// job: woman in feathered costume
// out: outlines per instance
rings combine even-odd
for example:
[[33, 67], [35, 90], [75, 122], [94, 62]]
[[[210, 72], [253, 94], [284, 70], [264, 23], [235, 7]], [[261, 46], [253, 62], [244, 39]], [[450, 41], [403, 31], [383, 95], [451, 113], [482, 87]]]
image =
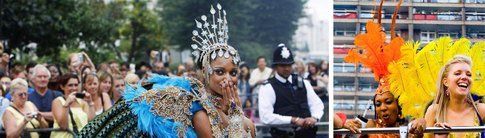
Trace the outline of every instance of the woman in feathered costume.
[[[361, 63], [365, 66], [372, 69], [374, 74], [375, 80], [379, 82], [379, 86], [377, 89], [373, 100], [375, 108], [375, 119], [369, 119], [366, 123], [366, 128], [375, 128], [396, 127], [407, 124], [398, 102], [399, 95], [395, 95], [392, 91], [390, 85], [388, 65], [395, 61], [399, 60], [401, 57], [400, 47], [405, 43], [403, 39], [395, 35], [394, 29], [396, 16], [402, 1], [399, 2], [393, 17], [391, 27], [391, 39], [390, 43], [386, 43], [385, 35], [380, 24], [381, 10], [383, 2], [382, 0], [377, 15], [378, 19], [378, 24], [371, 21], [367, 22], [366, 29], [367, 33], [363, 34], [357, 35], [354, 42], [357, 48], [351, 50], [345, 59], [346, 62], [355, 63]], [[425, 120], [421, 118], [422, 119], [416, 119], [412, 121], [410, 132], [417, 135], [411, 135], [414, 136], [422, 136], [422, 133], [425, 127]], [[357, 120], [349, 120], [344, 123], [343, 127], [348, 129], [357, 134], [359, 130], [363, 125]], [[399, 134], [369, 134], [364, 136], [379, 138], [390, 138], [399, 137]]]
[[203, 83], [193, 78], [173, 78], [155, 75], [150, 78], [143, 83], [134, 88], [130, 87], [126, 89], [122, 100], [115, 104], [112, 109], [99, 116], [89, 123], [80, 133], [81, 137], [190, 137], [214, 137], [218, 138], [225, 137], [255, 137], [255, 131], [254, 124], [248, 119], [244, 117], [238, 95], [237, 88], [238, 65], [240, 61], [239, 55], [235, 49], [227, 44], [228, 36], [228, 30], [226, 16], [226, 12], [222, 9], [221, 5], [217, 4], [216, 9], [212, 6], [210, 11], [212, 19], [208, 19], [206, 15], [202, 15], [200, 20], [195, 19], [197, 29], [192, 32], [194, 44], [192, 44], [193, 52], [198, 66], [202, 74]]

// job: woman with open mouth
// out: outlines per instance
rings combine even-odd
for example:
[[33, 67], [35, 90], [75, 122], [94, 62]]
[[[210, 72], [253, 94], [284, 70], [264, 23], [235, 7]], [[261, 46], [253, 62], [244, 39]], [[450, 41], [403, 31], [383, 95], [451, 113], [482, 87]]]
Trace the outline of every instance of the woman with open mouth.
[[[451, 60], [441, 69], [438, 83], [438, 92], [436, 97], [431, 106], [427, 110], [425, 117], [426, 118], [427, 126], [434, 126], [446, 128], [450, 128], [453, 126], [482, 126], [484, 120], [485, 108], [485, 103], [474, 103], [470, 92], [472, 87], [472, 61], [469, 57], [458, 55]], [[463, 137], [470, 138], [481, 137], [481, 132], [467, 132], [465, 133], [460, 133], [430, 134], [431, 137]]]

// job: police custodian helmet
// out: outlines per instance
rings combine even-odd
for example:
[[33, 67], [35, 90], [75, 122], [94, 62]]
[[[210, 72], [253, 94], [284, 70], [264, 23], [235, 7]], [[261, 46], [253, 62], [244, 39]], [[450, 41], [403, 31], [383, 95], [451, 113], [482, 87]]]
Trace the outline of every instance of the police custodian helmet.
[[275, 50], [273, 54], [273, 59], [272, 66], [279, 65], [290, 65], [294, 63], [293, 55], [291, 51], [282, 43], [278, 45], [278, 46]]

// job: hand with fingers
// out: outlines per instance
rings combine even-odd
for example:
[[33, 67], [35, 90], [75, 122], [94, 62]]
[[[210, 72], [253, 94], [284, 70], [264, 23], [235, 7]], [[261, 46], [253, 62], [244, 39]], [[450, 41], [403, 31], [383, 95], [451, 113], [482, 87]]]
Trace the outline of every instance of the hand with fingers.
[[361, 133], [361, 131], [359, 130], [362, 126], [363, 125], [359, 122], [361, 121], [355, 120], [347, 120], [344, 125], [343, 128], [348, 129], [353, 133]]
[[410, 122], [410, 124], [409, 133], [414, 134], [418, 136], [422, 136], [426, 128], [426, 120], [423, 118], [418, 118], [420, 119], [416, 119]]
[[[434, 126], [437, 127], [441, 127], [445, 129], [451, 129], [451, 126], [448, 124], [444, 122], [440, 123], [435, 123]], [[447, 137], [448, 135], [448, 133], [435, 133], [435, 137]]]
[[314, 126], [317, 121], [315, 118], [311, 117], [308, 117], [304, 119], [304, 123], [303, 127], [308, 128], [310, 128]]

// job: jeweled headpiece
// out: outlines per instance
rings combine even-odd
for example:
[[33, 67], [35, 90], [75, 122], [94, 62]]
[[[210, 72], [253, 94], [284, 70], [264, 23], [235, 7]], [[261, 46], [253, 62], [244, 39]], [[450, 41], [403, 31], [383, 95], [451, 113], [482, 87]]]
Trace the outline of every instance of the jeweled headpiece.
[[218, 57], [222, 57], [226, 58], [233, 57], [233, 63], [237, 65], [241, 61], [238, 52], [233, 47], [228, 45], [228, 38], [229, 40], [228, 32], [228, 28], [226, 16], [226, 11], [222, 10], [222, 6], [218, 3], [215, 10], [213, 6], [211, 6], [210, 13], [211, 20], [206, 15], [202, 15], [199, 20], [195, 18], [196, 28], [192, 32], [192, 39], [195, 43], [191, 45], [192, 49], [195, 50], [191, 53], [195, 56], [195, 60], [199, 66], [204, 67], [209, 67], [208, 73], [211, 73], [210, 62]]

